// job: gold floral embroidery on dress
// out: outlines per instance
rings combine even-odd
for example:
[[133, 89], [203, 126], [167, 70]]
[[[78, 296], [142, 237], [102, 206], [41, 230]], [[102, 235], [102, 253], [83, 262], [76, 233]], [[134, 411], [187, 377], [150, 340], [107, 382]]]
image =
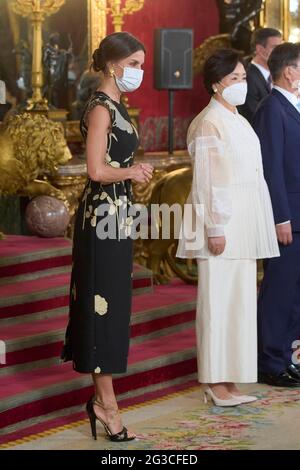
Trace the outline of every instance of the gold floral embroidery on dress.
[[[122, 200], [118, 198], [115, 198], [115, 200], [112, 199], [107, 192], [103, 190], [100, 194], [95, 195], [93, 198], [93, 200], [102, 200], [106, 199], [109, 204], [109, 209], [108, 211], [109, 215], [112, 215], [116, 213], [117, 207], [118, 206], [122, 205]], [[95, 214], [97, 213], [97, 209], [94, 210]]]
[[129, 157], [125, 159], [123, 163], [127, 163], [128, 162], [132, 159], [133, 159], [134, 155], [133, 156], [133, 152]]
[[108, 153], [105, 156], [105, 162], [111, 166], [115, 168], [120, 168], [120, 163], [117, 161], [113, 161]]
[[71, 292], [71, 295], [75, 302], [76, 298], [76, 287], [74, 282]]
[[122, 229], [126, 231], [125, 232], [126, 237], [128, 237], [131, 235], [133, 222], [134, 221], [132, 216], [130, 216], [125, 219], [123, 217], [120, 223], [120, 227], [121, 231]]
[[89, 180], [88, 185], [85, 190], [84, 194], [82, 198], [82, 200], [84, 203], [84, 209], [83, 218], [82, 229], [84, 229], [86, 216], [86, 208], [88, 195], [92, 192], [91, 185], [91, 180]]
[[92, 227], [96, 227], [97, 213], [97, 208], [93, 210], [93, 206], [91, 205], [89, 205], [88, 210], [85, 211], [85, 219], [89, 219], [90, 218], [91, 225]]
[[131, 124], [132, 126], [137, 138], [139, 139], [139, 135], [137, 130], [134, 124], [132, 122]]
[[83, 117], [81, 121], [81, 125], [83, 129], [85, 135], [87, 135], [88, 130], [88, 126], [87, 117], [90, 111], [91, 111], [98, 105], [99, 105], [106, 108], [110, 114], [112, 123], [116, 121], [115, 120], [114, 113], [116, 108], [112, 106], [109, 100], [98, 97], [92, 96], [86, 106]]
[[88, 196], [91, 192], [92, 191], [90, 186], [88, 187], [87, 187], [85, 191], [83, 196], [82, 201], [86, 201]]
[[[93, 200], [102, 200], [106, 199], [109, 205], [108, 212], [109, 215], [116, 215], [117, 219], [118, 227], [118, 239], [120, 239], [120, 233], [119, 214], [118, 210], [122, 205], [126, 207], [127, 205], [127, 197], [122, 195], [121, 197], [117, 197], [115, 187], [115, 183], [113, 183], [114, 196], [114, 200], [110, 197], [108, 193], [102, 189], [102, 192], [93, 196]], [[94, 215], [91, 224], [94, 228], [96, 226], [97, 208], [94, 211]], [[89, 206], [89, 208], [86, 212], [86, 217], [89, 218], [92, 213], [92, 206]]]
[[116, 107], [115, 105], [108, 101], [107, 103], [110, 108], [110, 109], [114, 111], [115, 117], [114, 121], [112, 124], [113, 127], [114, 125], [120, 129], [120, 130], [125, 131], [130, 134], [133, 134], [134, 130], [132, 124], [124, 118], [120, 112]]
[[94, 296], [95, 308], [95, 313], [97, 313], [102, 316], [103, 315], [107, 313], [108, 308], [108, 304], [104, 297], [99, 296], [98, 294]]

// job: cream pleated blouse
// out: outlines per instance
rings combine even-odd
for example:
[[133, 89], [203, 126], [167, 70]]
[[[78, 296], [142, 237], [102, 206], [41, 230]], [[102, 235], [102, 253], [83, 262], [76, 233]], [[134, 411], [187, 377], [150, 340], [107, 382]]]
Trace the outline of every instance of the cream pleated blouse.
[[[186, 204], [192, 204], [193, 210], [193, 218], [185, 211], [181, 227], [177, 256], [181, 258], [206, 258], [213, 256], [207, 248], [207, 237], [224, 235], [226, 239], [226, 247], [220, 258], [239, 259], [250, 259], [269, 258], [279, 256], [279, 252], [270, 197], [267, 185], [264, 179], [260, 144], [258, 137], [246, 119], [237, 112], [233, 114], [213, 97], [208, 105], [192, 122], [188, 131], [187, 141], [189, 153], [192, 159], [193, 171], [193, 177], [192, 186]], [[199, 226], [204, 226], [203, 237], [199, 234], [192, 248], [190, 235], [195, 227], [195, 219], [199, 222]]]

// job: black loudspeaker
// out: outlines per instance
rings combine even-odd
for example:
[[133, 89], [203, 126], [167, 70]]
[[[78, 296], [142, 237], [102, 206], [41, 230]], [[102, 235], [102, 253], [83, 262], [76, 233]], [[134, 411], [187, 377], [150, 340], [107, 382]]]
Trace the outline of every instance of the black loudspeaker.
[[191, 89], [193, 85], [193, 29], [157, 29], [155, 32], [155, 47], [154, 64], [155, 70], [154, 74], [155, 80], [155, 88], [160, 90], [163, 89], [175, 90], [186, 89]]

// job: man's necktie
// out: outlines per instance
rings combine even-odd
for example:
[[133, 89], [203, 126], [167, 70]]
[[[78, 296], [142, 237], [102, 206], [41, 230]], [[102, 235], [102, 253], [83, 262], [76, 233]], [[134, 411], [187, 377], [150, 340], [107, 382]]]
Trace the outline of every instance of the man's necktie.
[[273, 85], [271, 75], [270, 73], [267, 80], [267, 87], [270, 93], [272, 90], [272, 83]]

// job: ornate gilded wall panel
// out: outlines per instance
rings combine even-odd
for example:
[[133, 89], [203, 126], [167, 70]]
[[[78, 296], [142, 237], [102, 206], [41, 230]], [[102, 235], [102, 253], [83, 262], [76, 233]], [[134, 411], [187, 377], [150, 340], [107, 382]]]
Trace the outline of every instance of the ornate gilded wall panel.
[[106, 35], [107, 28], [106, 15], [107, 0], [87, 0], [88, 16], [88, 42], [89, 40], [88, 49], [88, 54], [89, 60], [92, 56], [92, 52], [99, 46], [99, 43]]
[[261, 15], [260, 25], [266, 27], [272, 27], [281, 30], [283, 34], [284, 40], [294, 42], [300, 41], [300, 0], [264, 0], [264, 9]]

